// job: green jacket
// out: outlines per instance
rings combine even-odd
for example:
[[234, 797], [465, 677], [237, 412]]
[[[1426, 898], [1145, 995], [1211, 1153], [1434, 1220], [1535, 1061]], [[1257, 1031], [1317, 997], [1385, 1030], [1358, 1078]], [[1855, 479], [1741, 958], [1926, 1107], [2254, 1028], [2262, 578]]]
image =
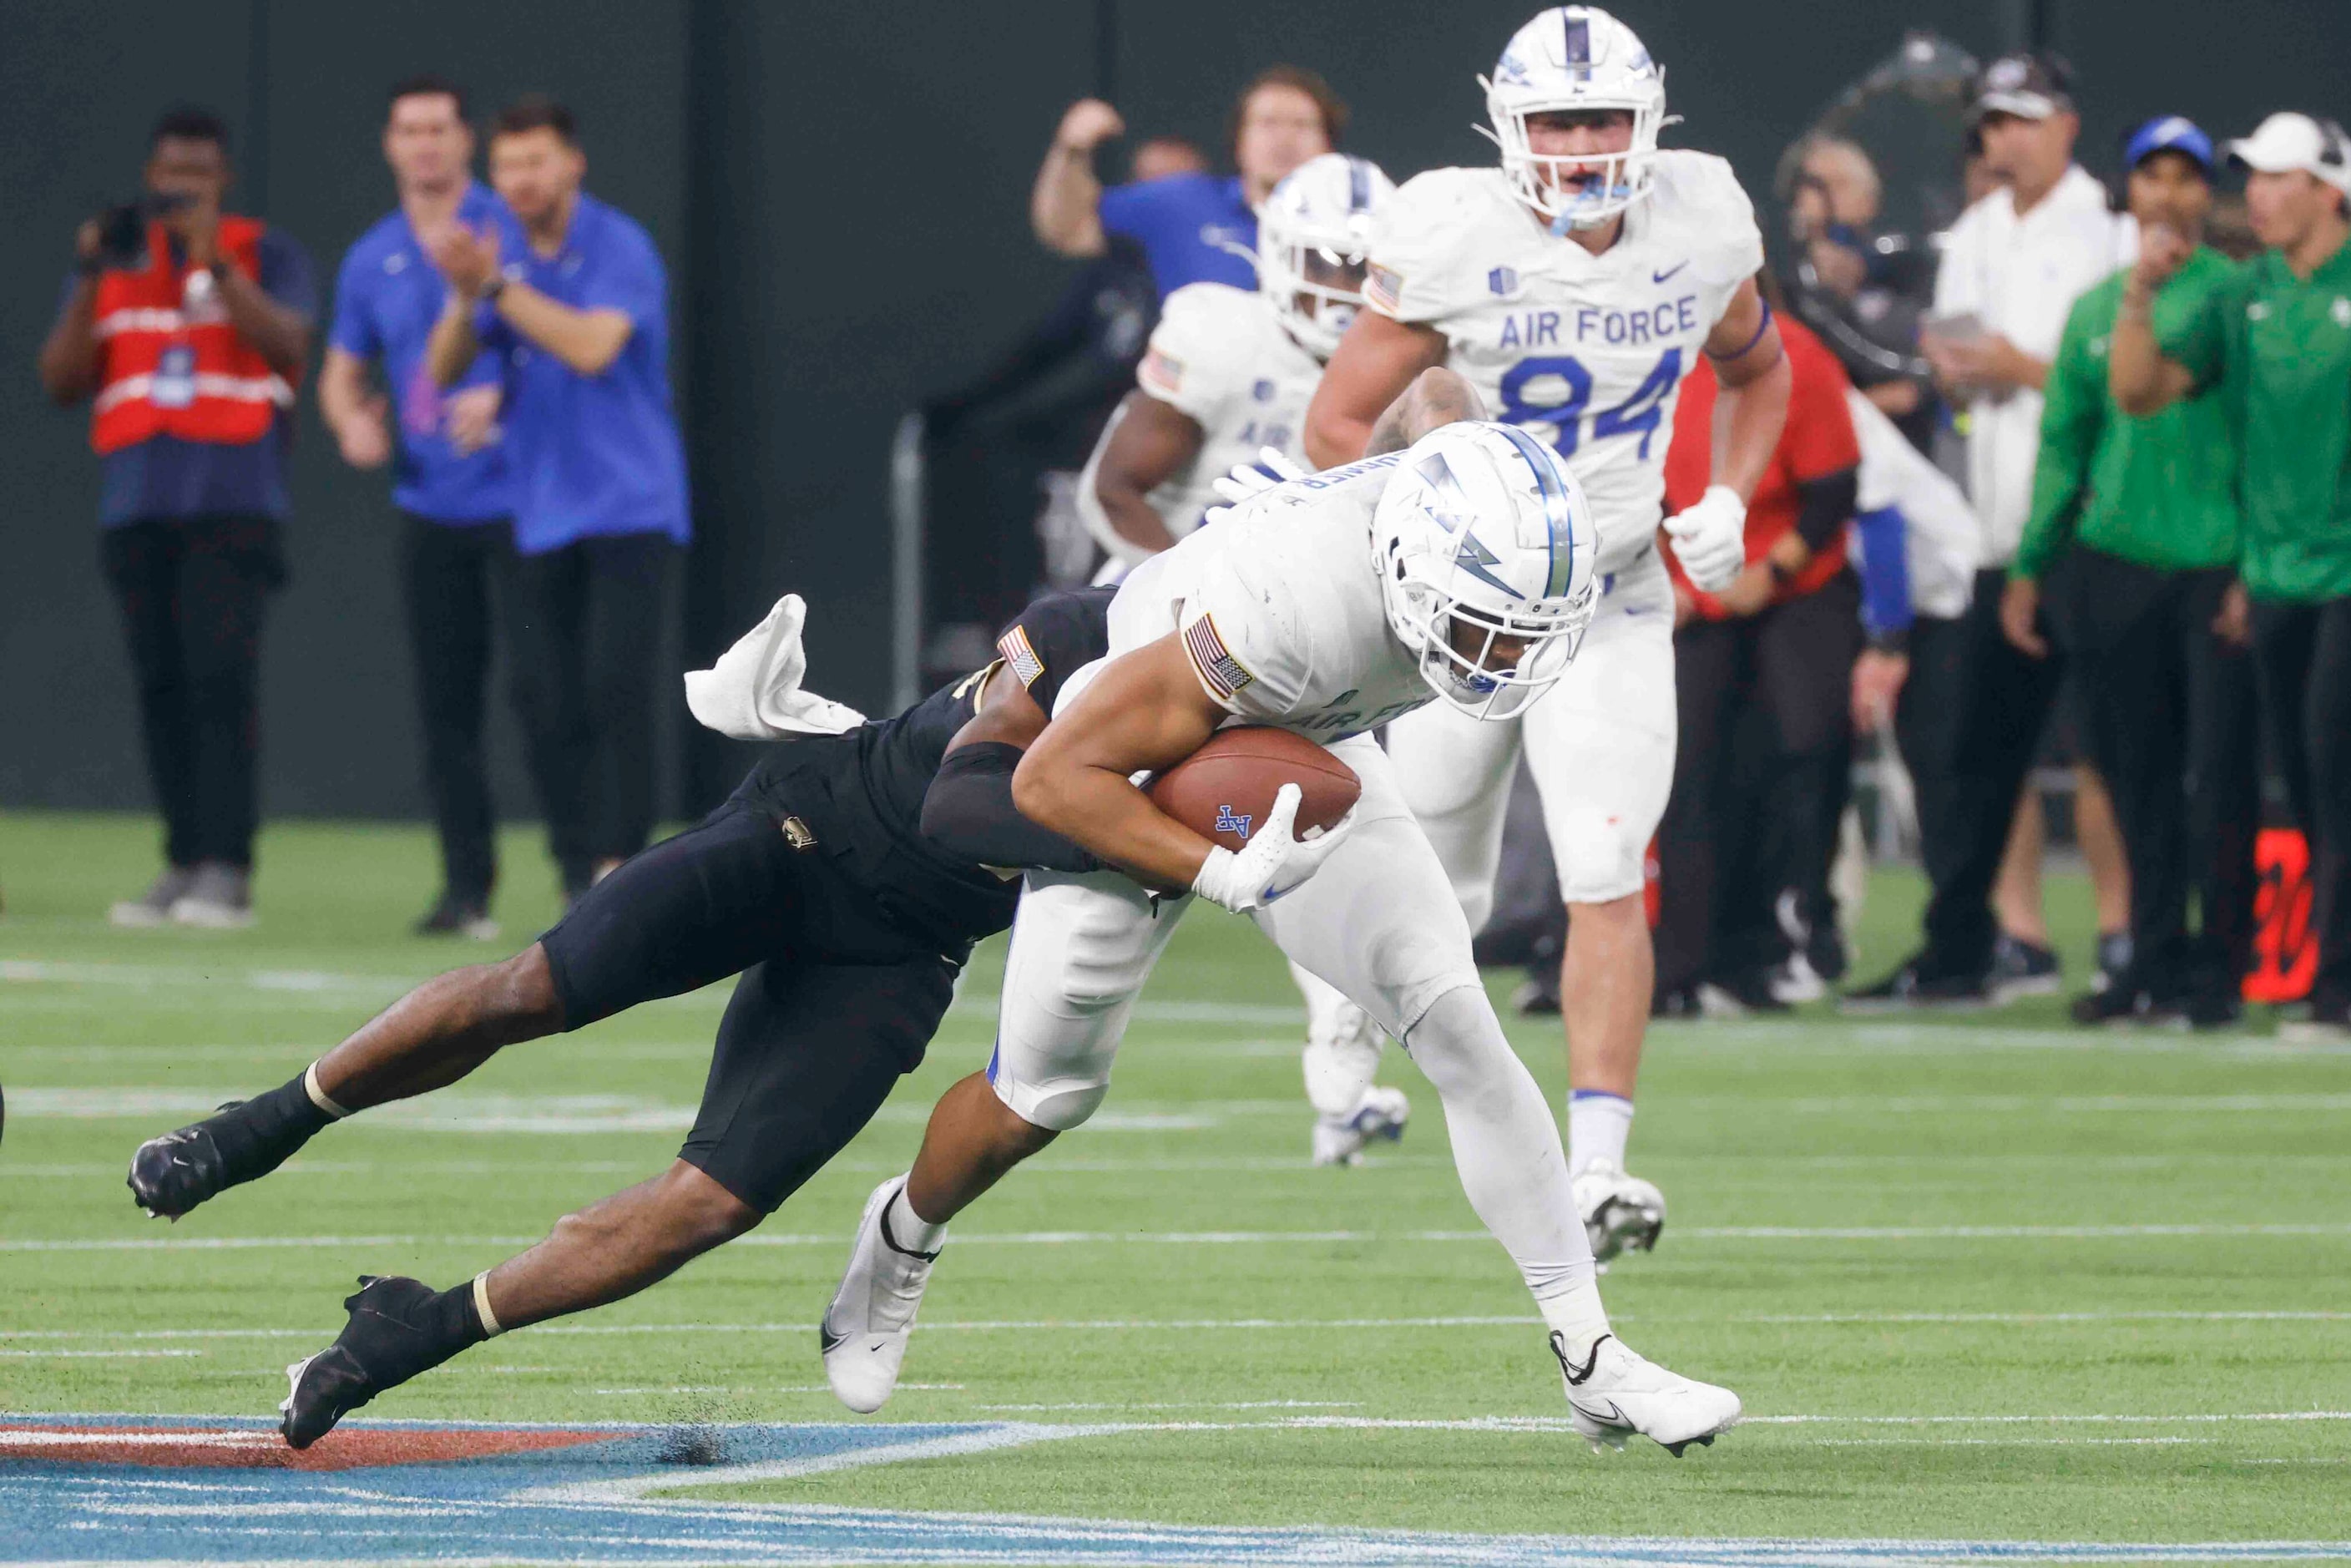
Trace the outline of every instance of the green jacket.
[[[2048, 374], [2032, 505], [2012, 569], [2020, 575], [2041, 580], [2069, 541], [2155, 569], [2173, 570], [2235, 567], [2240, 554], [2237, 442], [2225, 398], [2212, 388], [2143, 419], [2116, 409], [2108, 389], [2109, 344], [2127, 272], [2117, 271], [2075, 301]], [[2207, 310], [2207, 300], [2228, 285], [2239, 269], [2213, 250], [2199, 247], [2157, 296], [2152, 308], [2158, 340]]]
[[2304, 281], [2273, 251], [2249, 261], [2207, 298], [2202, 310], [2171, 326], [2157, 315], [2157, 338], [2164, 354], [2189, 369], [2199, 392], [2216, 389], [2236, 432], [2243, 535], [2240, 576], [2255, 600], [2310, 602], [2351, 596], [2351, 244], [2346, 244]]

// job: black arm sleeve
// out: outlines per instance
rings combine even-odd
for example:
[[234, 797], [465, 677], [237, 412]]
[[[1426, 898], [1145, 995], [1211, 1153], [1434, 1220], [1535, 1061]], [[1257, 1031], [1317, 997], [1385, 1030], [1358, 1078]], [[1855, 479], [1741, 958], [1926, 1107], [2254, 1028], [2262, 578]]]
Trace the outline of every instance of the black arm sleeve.
[[1855, 517], [1857, 507], [1857, 468], [1848, 467], [1798, 485], [1800, 503], [1795, 530], [1811, 550], [1817, 554], [1836, 538], [1840, 530]]
[[1035, 824], [1019, 812], [1012, 800], [1011, 778], [1023, 754], [1020, 747], [999, 742], [975, 742], [948, 751], [925, 793], [920, 821], [925, 838], [957, 858], [978, 865], [1045, 869], [1081, 873], [1102, 869], [1102, 862], [1070, 841]]

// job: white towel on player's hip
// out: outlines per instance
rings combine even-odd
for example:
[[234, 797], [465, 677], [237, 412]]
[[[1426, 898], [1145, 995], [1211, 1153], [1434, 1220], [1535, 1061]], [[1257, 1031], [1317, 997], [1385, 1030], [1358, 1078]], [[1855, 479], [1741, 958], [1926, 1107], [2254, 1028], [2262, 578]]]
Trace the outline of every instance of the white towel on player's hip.
[[689, 708], [699, 724], [739, 740], [772, 740], [793, 735], [840, 734], [865, 723], [865, 716], [851, 707], [799, 689], [807, 665], [801, 633], [807, 610], [798, 594], [786, 594], [757, 626], [736, 642], [711, 669], [686, 672], [684, 680]]

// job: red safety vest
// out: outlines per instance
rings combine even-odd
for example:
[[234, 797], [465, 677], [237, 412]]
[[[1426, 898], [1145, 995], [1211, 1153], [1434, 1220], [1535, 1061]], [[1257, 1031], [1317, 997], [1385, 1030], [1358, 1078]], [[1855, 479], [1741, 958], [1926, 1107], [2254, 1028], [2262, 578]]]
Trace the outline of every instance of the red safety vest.
[[[108, 269], [99, 276], [94, 326], [100, 354], [100, 385], [94, 400], [91, 443], [98, 454], [110, 454], [162, 434], [204, 444], [248, 444], [267, 435], [281, 406], [291, 407], [293, 389], [231, 326], [216, 292], [189, 299], [190, 267], [174, 265], [162, 225], [149, 225], [150, 265], [136, 272]], [[256, 282], [262, 224], [258, 220], [224, 215], [218, 226], [223, 259]]]

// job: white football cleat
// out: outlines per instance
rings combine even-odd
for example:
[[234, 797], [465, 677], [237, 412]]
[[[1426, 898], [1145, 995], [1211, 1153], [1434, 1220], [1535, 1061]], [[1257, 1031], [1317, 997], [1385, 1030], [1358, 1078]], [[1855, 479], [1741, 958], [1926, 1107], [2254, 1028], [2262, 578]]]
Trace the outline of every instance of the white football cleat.
[[887, 1179], [868, 1197], [845, 1274], [819, 1327], [822, 1357], [831, 1387], [841, 1403], [862, 1415], [877, 1411], [888, 1401], [896, 1385], [922, 1296], [936, 1252], [914, 1252], [898, 1245], [889, 1235], [885, 1211], [907, 1179], [902, 1176]]
[[1572, 1177], [1572, 1192], [1579, 1215], [1583, 1218], [1595, 1260], [1604, 1264], [1628, 1249], [1653, 1251], [1666, 1220], [1666, 1202], [1659, 1188], [1648, 1181], [1630, 1176], [1613, 1161], [1596, 1158], [1587, 1161]]
[[1647, 1436], [1678, 1458], [1688, 1445], [1710, 1446], [1716, 1437], [1737, 1424], [1743, 1411], [1737, 1395], [1725, 1388], [1687, 1379], [1640, 1356], [1610, 1333], [1593, 1342], [1579, 1364], [1568, 1355], [1563, 1334], [1553, 1331], [1549, 1340], [1561, 1366], [1574, 1428], [1598, 1452], [1604, 1447], [1621, 1450], [1631, 1435]]
[[1318, 1166], [1359, 1165], [1364, 1146], [1374, 1141], [1400, 1142], [1410, 1114], [1409, 1101], [1401, 1089], [1375, 1085], [1364, 1091], [1353, 1112], [1343, 1117], [1317, 1117], [1312, 1132], [1312, 1163]]

